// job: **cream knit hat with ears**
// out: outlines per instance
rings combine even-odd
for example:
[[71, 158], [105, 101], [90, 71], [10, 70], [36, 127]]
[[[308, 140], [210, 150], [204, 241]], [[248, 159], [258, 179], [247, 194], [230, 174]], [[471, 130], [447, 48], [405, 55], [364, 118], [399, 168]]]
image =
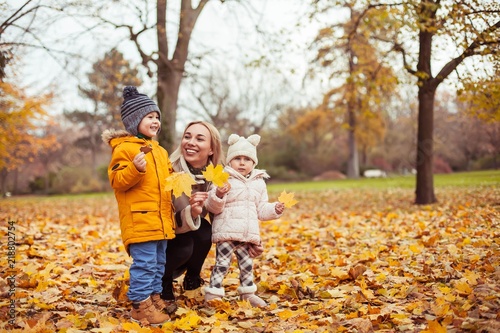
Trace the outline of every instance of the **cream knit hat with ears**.
[[256, 166], [258, 163], [256, 148], [260, 141], [261, 137], [256, 134], [251, 135], [246, 139], [236, 134], [231, 134], [228, 139], [229, 147], [227, 153], [226, 163], [229, 164], [232, 159], [238, 156], [245, 156], [253, 160]]

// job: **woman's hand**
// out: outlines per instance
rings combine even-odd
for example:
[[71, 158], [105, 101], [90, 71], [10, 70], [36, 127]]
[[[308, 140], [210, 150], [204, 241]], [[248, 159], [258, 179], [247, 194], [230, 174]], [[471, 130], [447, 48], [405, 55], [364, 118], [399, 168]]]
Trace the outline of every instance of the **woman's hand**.
[[209, 197], [207, 192], [194, 192], [189, 199], [189, 203], [191, 207], [191, 215], [193, 219], [198, 217], [202, 212], [205, 200]]
[[221, 198], [227, 193], [228, 193], [231, 188], [231, 185], [227, 182], [221, 187], [217, 187], [216, 192], [217, 197]]
[[146, 170], [146, 166], [145, 153], [143, 152], [141, 152], [135, 156], [133, 160], [133, 163], [138, 171], [141, 172], [145, 172]]

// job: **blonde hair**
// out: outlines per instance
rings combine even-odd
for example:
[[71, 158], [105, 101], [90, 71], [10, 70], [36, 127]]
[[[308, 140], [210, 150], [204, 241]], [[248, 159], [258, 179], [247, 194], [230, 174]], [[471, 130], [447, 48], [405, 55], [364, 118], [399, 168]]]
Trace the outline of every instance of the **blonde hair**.
[[[210, 143], [213, 155], [209, 156], [209, 160], [212, 164], [217, 165], [219, 164], [224, 165], [225, 159], [224, 154], [222, 150], [222, 146], [221, 137], [219, 131], [211, 124], [205, 121], [191, 121], [185, 128], [182, 136], [183, 138], [187, 130], [190, 126], [198, 124], [202, 125], [207, 128], [210, 134]], [[179, 145], [175, 150], [170, 156], [171, 163], [174, 163], [179, 160], [182, 154], [181, 143]]]

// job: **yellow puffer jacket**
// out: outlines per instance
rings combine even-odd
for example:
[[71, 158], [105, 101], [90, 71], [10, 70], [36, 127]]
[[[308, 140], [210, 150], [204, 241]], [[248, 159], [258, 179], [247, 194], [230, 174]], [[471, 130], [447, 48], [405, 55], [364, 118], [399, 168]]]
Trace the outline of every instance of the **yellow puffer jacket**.
[[[112, 148], [112, 157], [108, 169], [108, 176], [118, 204], [122, 240], [127, 251], [130, 244], [158, 240], [175, 238], [173, 213], [171, 192], [165, 192], [166, 178], [172, 173], [172, 167], [166, 150], [159, 145], [157, 141], [141, 139], [131, 135], [126, 131], [105, 130], [102, 135], [103, 141], [109, 144]], [[146, 154], [146, 172], [139, 172], [133, 164], [133, 159], [140, 151], [140, 147], [146, 145], [150, 146], [152, 150]]]

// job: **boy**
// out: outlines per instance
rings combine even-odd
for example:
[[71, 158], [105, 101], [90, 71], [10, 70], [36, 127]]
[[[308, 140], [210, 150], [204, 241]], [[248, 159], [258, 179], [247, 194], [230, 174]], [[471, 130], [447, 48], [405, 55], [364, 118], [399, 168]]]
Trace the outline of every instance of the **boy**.
[[130, 286], [127, 296], [132, 302], [131, 319], [145, 325], [159, 325], [169, 320], [169, 316], [163, 312], [166, 306], [160, 295], [162, 291], [162, 280], [166, 259], [167, 239], [175, 238], [171, 194], [165, 191], [166, 179], [172, 171], [167, 151], [152, 139], [160, 131], [161, 117], [160, 111], [156, 104], [144, 94], [140, 94], [135, 87], [127, 86], [123, 92], [124, 101], [121, 107], [121, 115], [126, 131], [106, 130], [102, 136], [104, 141], [112, 147], [112, 156], [108, 171], [109, 180], [114, 191], [118, 206], [122, 240], [127, 252], [133, 260], [130, 270]]

